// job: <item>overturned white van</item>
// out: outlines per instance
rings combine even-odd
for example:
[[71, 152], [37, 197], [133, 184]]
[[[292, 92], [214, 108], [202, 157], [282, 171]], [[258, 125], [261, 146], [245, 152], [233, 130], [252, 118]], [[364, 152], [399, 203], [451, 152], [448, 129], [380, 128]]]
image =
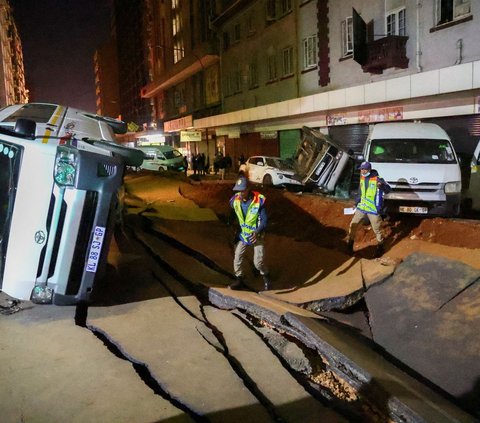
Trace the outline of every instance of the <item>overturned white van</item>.
[[318, 130], [304, 126], [302, 129], [302, 138], [301, 142], [297, 148], [294, 158], [294, 163], [295, 171], [300, 181], [306, 186], [310, 186], [323, 193], [333, 193], [349, 161], [353, 159], [345, 149], [336, 143], [329, 137]]
[[371, 162], [373, 168], [377, 170], [380, 176], [388, 182], [393, 190], [385, 196], [385, 205], [388, 212], [407, 213], [426, 215], [458, 215], [460, 211], [461, 197], [461, 173], [458, 159], [448, 135], [439, 125], [428, 123], [397, 122], [393, 123], [382, 123], [374, 125], [364, 147], [364, 159]]
[[55, 104], [32, 103], [28, 104], [8, 106], [0, 110], [0, 290], [15, 298], [42, 303], [71, 304], [89, 300], [98, 271], [106, 257], [116, 203], [118, 189], [122, 184], [125, 165], [138, 166], [144, 158], [142, 152], [115, 144], [114, 132], [121, 133], [126, 131], [126, 126], [123, 122]]

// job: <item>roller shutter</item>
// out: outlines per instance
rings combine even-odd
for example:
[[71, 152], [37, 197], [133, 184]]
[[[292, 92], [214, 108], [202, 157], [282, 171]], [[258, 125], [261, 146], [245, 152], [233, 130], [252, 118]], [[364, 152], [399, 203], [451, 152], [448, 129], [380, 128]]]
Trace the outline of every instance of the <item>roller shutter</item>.
[[349, 149], [353, 150], [354, 154], [361, 154], [364, 145], [368, 135], [369, 131], [369, 124], [356, 124], [352, 125], [332, 126], [328, 128], [329, 135], [335, 142], [343, 147], [348, 151]]

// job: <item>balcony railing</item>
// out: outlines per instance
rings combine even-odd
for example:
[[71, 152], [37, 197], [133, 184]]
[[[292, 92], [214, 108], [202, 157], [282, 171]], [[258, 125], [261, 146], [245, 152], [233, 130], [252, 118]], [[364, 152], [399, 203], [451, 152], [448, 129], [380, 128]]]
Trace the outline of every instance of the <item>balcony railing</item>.
[[396, 36], [392, 35], [367, 43], [367, 55], [366, 62], [362, 67], [363, 71], [376, 74], [381, 74], [386, 69], [394, 67], [404, 69], [408, 67], [409, 60], [406, 55], [406, 45], [408, 38], [407, 36]]

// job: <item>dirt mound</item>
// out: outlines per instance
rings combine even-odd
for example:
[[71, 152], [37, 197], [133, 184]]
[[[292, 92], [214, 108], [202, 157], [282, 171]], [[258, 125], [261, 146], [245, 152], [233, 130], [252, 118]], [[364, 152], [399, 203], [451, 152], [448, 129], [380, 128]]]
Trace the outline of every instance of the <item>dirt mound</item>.
[[[344, 249], [346, 236], [351, 217], [344, 214], [344, 208], [353, 206], [352, 201], [336, 200], [319, 195], [294, 193], [279, 189], [258, 187], [257, 189], [266, 195], [267, 199], [266, 205], [269, 218], [269, 232], [290, 237], [300, 241], [310, 241], [320, 246], [339, 249]], [[427, 218], [405, 215], [398, 215], [386, 218], [383, 224], [383, 229], [386, 240], [387, 249], [405, 238], [421, 240], [438, 244], [473, 249], [480, 248], [480, 221], [438, 218]], [[194, 201], [201, 207], [209, 207], [224, 221], [228, 220], [230, 213], [229, 200], [232, 195], [232, 184], [213, 182], [202, 182], [186, 186], [181, 192], [184, 196]], [[375, 244], [375, 237], [369, 226], [365, 225], [358, 232], [356, 239], [356, 250]]]

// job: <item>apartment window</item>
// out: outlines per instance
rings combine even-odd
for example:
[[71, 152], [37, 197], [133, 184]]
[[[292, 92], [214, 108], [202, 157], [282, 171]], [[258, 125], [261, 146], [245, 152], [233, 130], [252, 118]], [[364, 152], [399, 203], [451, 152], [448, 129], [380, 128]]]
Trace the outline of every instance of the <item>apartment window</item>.
[[255, 20], [254, 13], [252, 12], [248, 15], [247, 20], [247, 30], [249, 34], [251, 34], [255, 33]]
[[437, 25], [439, 25], [456, 20], [462, 18], [471, 14], [471, 0], [436, 0], [436, 19]]
[[386, 17], [386, 35], [395, 35], [406, 36], [406, 9], [402, 8], [394, 11], [390, 11]]
[[241, 84], [241, 70], [239, 65], [238, 62], [235, 66], [235, 67], [233, 75], [233, 82], [232, 86], [234, 93], [238, 93], [241, 92], [242, 85]]
[[223, 50], [226, 51], [230, 46], [230, 34], [227, 32], [223, 32]]
[[268, 69], [268, 82], [273, 81], [277, 79], [277, 75], [276, 60], [275, 55], [271, 55], [267, 57], [268, 63], [267, 61]]
[[341, 24], [342, 51], [342, 56], [344, 57], [353, 54], [353, 32], [352, 17], [347, 17]]
[[182, 34], [182, 27], [181, 12], [180, 7], [179, 0], [172, 0], [172, 24], [173, 46], [173, 52], [174, 64], [181, 60], [184, 56], [184, 46]]
[[282, 72], [283, 70], [283, 75], [281, 76], [285, 76], [290, 75], [294, 73], [293, 66], [293, 47], [288, 47], [283, 50], [282, 55], [283, 60], [282, 63], [283, 67]]
[[303, 68], [306, 69], [312, 68], [317, 66], [317, 38], [316, 34], [311, 36], [303, 39]]
[[233, 36], [233, 41], [235, 42], [239, 42], [241, 37], [241, 32], [240, 23], [238, 23], [234, 25]]
[[266, 21], [268, 22], [275, 21], [276, 19], [276, 0], [267, 0], [266, 3]]
[[225, 88], [224, 86], [225, 91], [225, 95], [229, 96], [230, 95], [233, 93], [232, 84], [232, 79], [233, 79], [231, 74], [230, 72], [226, 74], [225, 81]]
[[250, 63], [249, 70], [249, 88], [254, 88], [258, 87], [258, 66], [256, 61], [254, 61]]
[[292, 10], [292, 0], [281, 0], [280, 3], [281, 13], [282, 15], [286, 14]]
[[184, 59], [183, 58], [185, 54], [183, 42], [183, 39], [176, 39], [178, 40], [174, 40], [173, 55], [174, 53], [174, 63], [176, 63], [182, 59]]

